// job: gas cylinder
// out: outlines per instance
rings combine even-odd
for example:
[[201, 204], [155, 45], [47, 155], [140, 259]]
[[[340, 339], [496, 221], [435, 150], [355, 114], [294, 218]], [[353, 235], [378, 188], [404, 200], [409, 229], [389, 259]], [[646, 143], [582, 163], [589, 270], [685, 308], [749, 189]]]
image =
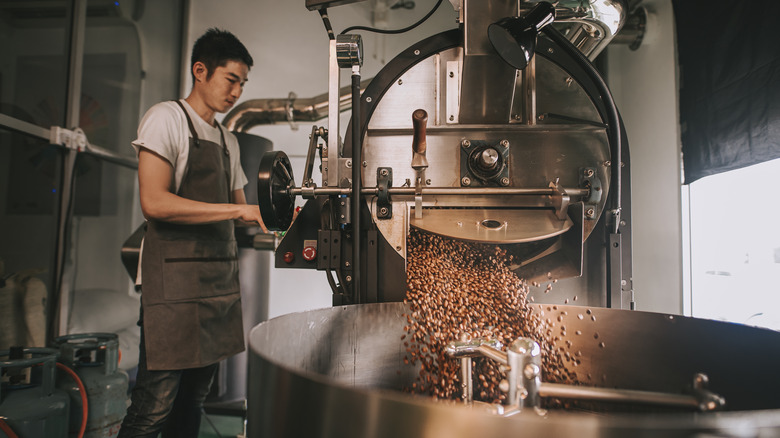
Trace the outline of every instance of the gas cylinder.
[[[128, 377], [126, 373], [118, 368], [119, 354], [118, 335], [111, 333], [83, 333], [58, 337], [54, 341], [54, 345], [59, 351], [59, 361], [74, 370], [86, 389], [88, 409], [87, 421], [84, 438], [111, 438], [117, 436], [127, 408]], [[75, 380], [61, 372], [59, 373], [57, 387], [64, 390], [70, 395], [71, 407], [69, 432], [71, 437], [77, 436], [83, 420], [81, 395]]]
[[[4, 419], [11, 431], [20, 438], [44, 437], [51, 438], [66, 438], [69, 418], [69, 395], [56, 387], [56, 370], [57, 350], [45, 348], [14, 348], [10, 350], [0, 351], [0, 375], [2, 379], [0, 385], [0, 418]], [[0, 431], [0, 437], [7, 438], [6, 434]]]

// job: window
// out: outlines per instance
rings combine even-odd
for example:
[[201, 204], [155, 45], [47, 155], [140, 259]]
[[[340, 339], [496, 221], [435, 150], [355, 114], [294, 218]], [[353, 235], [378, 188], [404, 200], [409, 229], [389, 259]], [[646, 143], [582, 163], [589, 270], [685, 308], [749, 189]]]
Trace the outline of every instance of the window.
[[688, 185], [690, 224], [687, 228], [690, 234], [690, 308], [692, 316], [780, 329], [780, 227], [777, 222], [780, 218], [780, 207], [773, 192], [780, 169], [780, 160], [775, 160], [703, 178]]

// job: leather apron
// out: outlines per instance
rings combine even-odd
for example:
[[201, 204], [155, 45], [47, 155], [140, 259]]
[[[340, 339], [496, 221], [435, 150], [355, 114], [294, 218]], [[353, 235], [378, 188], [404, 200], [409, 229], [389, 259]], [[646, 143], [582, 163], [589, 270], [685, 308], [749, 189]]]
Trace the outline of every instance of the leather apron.
[[[230, 220], [207, 224], [187, 225], [151, 220], [147, 224], [142, 257], [142, 317], [148, 370], [170, 370], [203, 367], [217, 362], [245, 350], [238, 273], [237, 244], [234, 235], [234, 223]], [[219, 125], [222, 145], [199, 139], [189, 115], [180, 101], [176, 101], [184, 112], [191, 132], [187, 164], [177, 196], [209, 203], [227, 203], [231, 201], [230, 159], [222, 129]]]

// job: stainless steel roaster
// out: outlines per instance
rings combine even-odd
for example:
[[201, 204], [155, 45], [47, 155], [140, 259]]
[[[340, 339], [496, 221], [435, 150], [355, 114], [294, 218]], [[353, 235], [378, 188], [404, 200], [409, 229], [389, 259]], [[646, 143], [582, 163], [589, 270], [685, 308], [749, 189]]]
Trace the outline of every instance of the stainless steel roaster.
[[[613, 0], [534, 2], [519, 0], [453, 0], [460, 27], [421, 41], [399, 54], [366, 86], [360, 75], [362, 47], [359, 35], [334, 35], [330, 43], [328, 127], [313, 127], [302, 183], [296, 187], [290, 162], [281, 150], [264, 155], [258, 174], [258, 199], [266, 226], [287, 232], [275, 252], [275, 267], [323, 270], [334, 299], [333, 308], [283, 316], [259, 325], [251, 332], [248, 398], [249, 437], [369, 437], [646, 436], [780, 436], [779, 333], [746, 326], [631, 310], [631, 228], [628, 141], [607, 85], [591, 62], [625, 22], [626, 2]], [[500, 350], [490, 343], [451, 344], [452, 356], [466, 368], [474, 356], [499, 361], [507, 375], [505, 405], [436, 400], [405, 392], [420, 370], [403, 362], [405, 271], [407, 236], [412, 228], [459, 239], [500, 245], [513, 253], [517, 275], [530, 281], [560, 280], [551, 294], [538, 297], [534, 310], [556, 315], [568, 329], [555, 345], [577, 358], [566, 362], [567, 371], [577, 375], [578, 386], [550, 384], [540, 374], [538, 346], [524, 338]], [[227, 116], [227, 121], [247, 129], [270, 116], [266, 108], [250, 101]], [[354, 112], [343, 143], [339, 137], [338, 114], [346, 105]], [[338, 88], [342, 69], [352, 72], [351, 98]], [[312, 10], [340, 4], [346, 1], [306, 0]], [[569, 409], [543, 409], [540, 400], [558, 400]], [[323, 178], [319, 186], [311, 176], [318, 155]], [[296, 217], [293, 210], [297, 195], [308, 201]], [[576, 298], [582, 307], [560, 305]], [[297, 114], [291, 104], [286, 116]]]

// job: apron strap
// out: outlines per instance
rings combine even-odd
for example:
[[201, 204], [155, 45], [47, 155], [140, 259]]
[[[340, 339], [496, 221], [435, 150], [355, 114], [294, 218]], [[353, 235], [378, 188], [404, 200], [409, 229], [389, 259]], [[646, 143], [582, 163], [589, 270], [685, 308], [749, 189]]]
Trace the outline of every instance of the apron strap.
[[181, 108], [185, 115], [191, 134], [192, 138], [194, 138], [196, 142], [196, 144], [199, 144], [199, 138], [193, 124], [188, 112], [180, 100], [175, 100], [175, 101]]
[[[188, 112], [180, 100], [174, 100], [180, 107], [184, 113], [186, 119], [193, 139], [195, 140], [196, 145], [200, 146], [199, 138], [198, 136], [191, 118]], [[220, 133], [221, 143], [225, 157], [229, 157], [230, 156], [222, 127], [221, 128], [220, 123], [216, 123], [216, 126]], [[226, 170], [226, 174], [228, 185], [228, 197], [231, 203], [233, 200], [230, 175], [229, 159], [228, 161]]]

